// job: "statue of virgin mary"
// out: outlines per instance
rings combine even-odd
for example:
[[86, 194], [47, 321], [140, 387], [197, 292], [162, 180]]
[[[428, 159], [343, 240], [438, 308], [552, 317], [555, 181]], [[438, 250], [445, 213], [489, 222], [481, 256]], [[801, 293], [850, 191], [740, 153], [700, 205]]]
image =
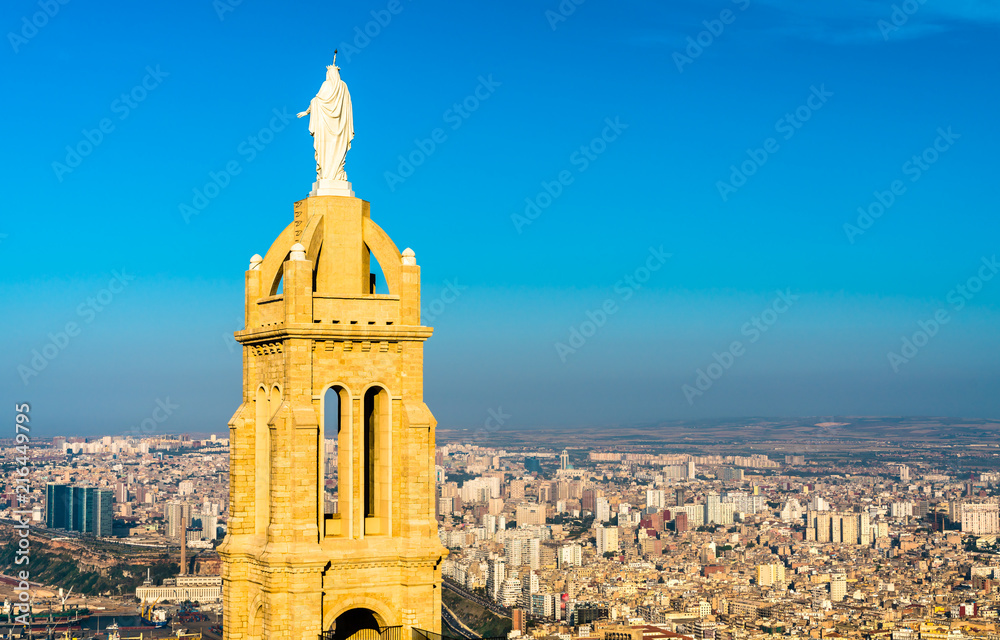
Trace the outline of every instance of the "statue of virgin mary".
[[317, 166], [317, 179], [311, 195], [354, 195], [345, 171], [345, 159], [354, 135], [353, 115], [351, 97], [346, 85], [341, 79], [336, 62], [336, 51], [333, 64], [327, 67], [326, 78], [307, 110], [296, 115], [300, 118], [309, 115], [309, 132], [314, 138], [315, 157]]

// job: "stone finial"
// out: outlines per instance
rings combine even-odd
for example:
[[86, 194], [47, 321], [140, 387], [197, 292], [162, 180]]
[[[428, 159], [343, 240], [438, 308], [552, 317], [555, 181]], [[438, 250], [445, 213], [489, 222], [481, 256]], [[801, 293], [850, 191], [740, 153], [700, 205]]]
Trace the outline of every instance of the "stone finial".
[[290, 256], [289, 260], [296, 261], [305, 261], [306, 259], [305, 247], [301, 243], [296, 243], [291, 247]]
[[262, 256], [258, 254], [254, 254], [250, 260], [249, 270], [259, 270], [262, 264], [263, 260]]
[[402, 253], [402, 265], [407, 266], [416, 266], [416, 262], [415, 253], [411, 248], [406, 248]]

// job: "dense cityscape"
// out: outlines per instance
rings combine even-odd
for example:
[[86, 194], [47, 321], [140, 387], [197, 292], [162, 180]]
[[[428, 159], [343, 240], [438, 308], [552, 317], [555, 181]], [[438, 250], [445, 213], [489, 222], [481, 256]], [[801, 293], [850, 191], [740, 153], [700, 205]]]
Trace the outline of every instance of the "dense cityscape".
[[[893, 640], [995, 638], [1000, 561], [996, 556], [1000, 454], [995, 445], [968, 446], [952, 452], [930, 445], [861, 457], [833, 444], [809, 453], [766, 451], [722, 455], [703, 452], [639, 452], [649, 448], [483, 446], [459, 441], [438, 446], [435, 459], [439, 537], [450, 553], [443, 561], [445, 623], [456, 634], [647, 640], [682, 636], [696, 640], [722, 640], [768, 636], [889, 638]], [[184, 437], [57, 438], [30, 448], [31, 487], [19, 491], [12, 480], [3, 490], [3, 528], [13, 534], [18, 522], [29, 521], [34, 554], [70, 553], [76, 566], [57, 581], [31, 584], [36, 613], [67, 607], [59, 592], [75, 588], [69, 605], [126, 612], [145, 600], [172, 604], [196, 600], [205, 612], [217, 612], [223, 591], [217, 547], [229, 522], [228, 441], [214, 436], [201, 440]], [[337, 513], [337, 447], [331, 439], [325, 447], [326, 511]], [[16, 591], [15, 542], [7, 543], [2, 556], [7, 617]], [[20, 450], [8, 441], [3, 463], [14, 468]], [[974, 455], [975, 472], [953, 464]]]

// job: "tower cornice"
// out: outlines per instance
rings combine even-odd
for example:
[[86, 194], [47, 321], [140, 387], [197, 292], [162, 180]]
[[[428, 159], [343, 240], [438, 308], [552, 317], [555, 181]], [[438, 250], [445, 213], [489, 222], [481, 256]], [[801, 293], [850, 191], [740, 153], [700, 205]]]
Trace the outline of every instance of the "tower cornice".
[[302, 324], [258, 330], [244, 330], [234, 334], [237, 341], [241, 344], [246, 345], [290, 339], [299, 339], [357, 341], [426, 341], [433, 334], [433, 328], [416, 326], [334, 325], [321, 326], [306, 324]]

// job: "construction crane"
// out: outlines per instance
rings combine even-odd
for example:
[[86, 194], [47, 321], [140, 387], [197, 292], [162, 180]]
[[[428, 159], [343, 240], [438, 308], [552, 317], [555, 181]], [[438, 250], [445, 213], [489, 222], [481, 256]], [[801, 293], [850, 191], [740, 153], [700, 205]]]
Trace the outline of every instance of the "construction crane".
[[62, 608], [62, 612], [66, 612], [66, 603], [70, 596], [74, 587], [71, 586], [70, 590], [64, 594], [64, 588], [60, 587], [58, 592], [58, 596], [61, 602]]

